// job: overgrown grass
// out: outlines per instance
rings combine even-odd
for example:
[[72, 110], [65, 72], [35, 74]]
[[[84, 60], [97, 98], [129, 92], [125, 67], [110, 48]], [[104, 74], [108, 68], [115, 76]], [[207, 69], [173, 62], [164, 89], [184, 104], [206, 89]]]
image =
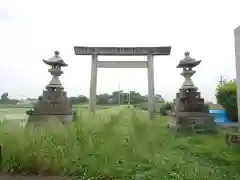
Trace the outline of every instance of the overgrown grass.
[[[146, 110], [147, 112], [148, 108], [148, 102], [144, 102], [142, 103], [133, 105], [136, 106], [134, 107], [144, 110]], [[161, 106], [165, 103], [161, 102], [155, 102], [154, 109], [156, 113], [160, 113], [160, 110]]]
[[50, 175], [73, 176], [82, 177], [82, 179], [122, 179], [177, 180], [202, 180], [206, 179], [217, 180], [240, 180], [240, 152], [228, 148], [225, 144], [222, 132], [215, 135], [197, 135], [189, 137], [176, 137], [167, 130], [166, 125], [166, 117], [158, 117], [153, 121], [147, 120], [147, 113], [134, 110], [133, 108], [119, 107], [98, 111], [94, 117], [82, 109], [78, 114], [78, 118], [76, 122], [70, 125], [52, 124], [34, 129], [29, 129], [25, 130], [18, 128], [13, 129], [5, 122], [0, 125], [0, 141], [3, 148], [1, 168], [2, 173], [33, 174]]

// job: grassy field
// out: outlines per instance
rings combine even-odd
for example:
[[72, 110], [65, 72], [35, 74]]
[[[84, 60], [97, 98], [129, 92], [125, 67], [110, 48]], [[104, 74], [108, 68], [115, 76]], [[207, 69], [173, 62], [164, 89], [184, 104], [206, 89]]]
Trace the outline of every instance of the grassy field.
[[[26, 111], [34, 107], [31, 105], [0, 105], [0, 121], [6, 120], [15, 121], [26, 121], [28, 116], [25, 113]], [[73, 105], [73, 109], [78, 109], [78, 110], [82, 109], [86, 109], [88, 108], [88, 104], [81, 104], [79, 105]], [[96, 110], [101, 110], [106, 109], [111, 107], [113, 106], [109, 106], [103, 105], [105, 106], [96, 106]]]
[[[166, 125], [167, 117], [158, 116], [154, 121], [148, 121], [146, 112], [124, 106], [120, 106], [101, 110], [98, 110], [95, 117], [91, 116], [85, 109], [80, 108], [78, 112], [77, 122], [68, 126], [58, 125], [49, 125], [35, 130], [31, 129], [25, 130], [19, 126], [11, 126], [17, 124], [18, 120], [2, 122], [0, 126], [0, 142], [3, 148], [1, 167], [2, 173], [26, 174], [57, 175], [68, 176], [76, 176], [83, 179], [132, 179], [137, 180], [144, 179], [189, 180], [202, 180], [206, 179], [217, 180], [240, 180], [240, 152], [229, 148], [225, 145], [223, 133], [212, 135], [196, 135], [189, 137], [176, 137], [167, 130]], [[22, 110], [19, 109], [15, 111], [17, 116]], [[10, 111], [4, 111], [13, 117]]]
[[[215, 135], [197, 135], [186, 137], [176, 137], [168, 131], [166, 127], [167, 117], [157, 116], [154, 121], [147, 120], [147, 113], [145, 112], [124, 106], [117, 107], [107, 108], [97, 111], [96, 116], [90, 115], [86, 109], [82, 108], [78, 109], [77, 121], [70, 125], [64, 126], [60, 124], [54, 124], [33, 129], [24, 129], [19, 126], [19, 121], [13, 118], [12, 121], [5, 121], [0, 124], [0, 142], [3, 148], [2, 152], [1, 173], [28, 174], [52, 175], [69, 176], [76, 176], [82, 179], [103, 179], [108, 180], [112, 179], [155, 180], [202, 180], [206, 179], [215, 180], [240, 180], [240, 151], [229, 148], [225, 145], [223, 132]], [[24, 108], [19, 110], [14, 109], [15, 114], [9, 110], [1, 111], [1, 116], [5, 113], [20, 120], [20, 115]]]
[[[148, 109], [148, 102], [144, 102], [144, 103], [134, 105], [135, 107], [140, 109], [145, 110], [147, 111]], [[156, 102], [154, 108], [156, 113], [160, 113], [160, 109], [163, 103], [161, 102]]]

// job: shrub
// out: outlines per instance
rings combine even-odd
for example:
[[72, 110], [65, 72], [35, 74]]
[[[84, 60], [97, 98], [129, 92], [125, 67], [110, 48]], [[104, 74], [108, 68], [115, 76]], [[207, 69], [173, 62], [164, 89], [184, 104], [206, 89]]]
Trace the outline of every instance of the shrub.
[[216, 94], [217, 104], [218, 102], [221, 106], [222, 105], [226, 112], [228, 118], [232, 120], [233, 121], [238, 121], [237, 103], [237, 85], [235, 80], [231, 80], [229, 81], [225, 81], [225, 82], [221, 84], [219, 83], [216, 89]]
[[165, 103], [163, 103], [160, 108], [160, 114], [164, 116], [168, 114], [167, 111], [169, 111], [171, 108], [171, 103], [167, 102]]

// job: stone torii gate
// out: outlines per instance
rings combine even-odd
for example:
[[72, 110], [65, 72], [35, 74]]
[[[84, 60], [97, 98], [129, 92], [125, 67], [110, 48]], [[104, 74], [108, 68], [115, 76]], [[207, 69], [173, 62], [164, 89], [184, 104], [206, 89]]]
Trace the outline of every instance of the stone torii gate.
[[[148, 77], [148, 107], [149, 119], [153, 120], [154, 102], [154, 69], [153, 56], [158, 55], [170, 55], [171, 50], [171, 46], [163, 47], [91, 47], [79, 46], [75, 46], [74, 51], [76, 55], [91, 55], [92, 57], [91, 71], [90, 90], [89, 107], [91, 112], [95, 113], [96, 99], [97, 72], [97, 68], [146, 68], [148, 69], [147, 73]], [[98, 55], [111, 56], [147, 56], [147, 61], [98, 61]]]

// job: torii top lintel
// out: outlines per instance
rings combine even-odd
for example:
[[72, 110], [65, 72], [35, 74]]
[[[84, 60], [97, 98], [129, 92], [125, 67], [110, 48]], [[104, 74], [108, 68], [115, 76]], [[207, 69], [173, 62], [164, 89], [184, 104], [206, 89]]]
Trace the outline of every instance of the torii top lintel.
[[171, 51], [171, 46], [159, 47], [96, 47], [78, 46], [74, 46], [74, 50], [76, 55], [103, 55], [108, 56], [106, 55], [113, 56], [143, 56], [151, 54], [154, 55], [170, 55]]

